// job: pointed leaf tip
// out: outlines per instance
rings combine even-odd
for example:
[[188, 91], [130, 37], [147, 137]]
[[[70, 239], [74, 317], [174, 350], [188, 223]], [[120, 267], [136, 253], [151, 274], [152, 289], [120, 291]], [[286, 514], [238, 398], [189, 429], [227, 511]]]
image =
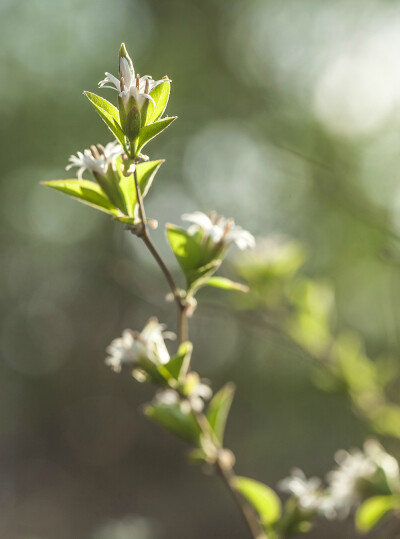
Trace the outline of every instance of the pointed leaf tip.
[[211, 427], [221, 444], [223, 444], [224, 433], [226, 424], [233, 399], [235, 390], [235, 385], [229, 381], [225, 386], [216, 393], [210, 402], [207, 412], [207, 417]]
[[75, 179], [66, 179], [62, 180], [58, 180], [42, 181], [41, 184], [47, 186], [70, 196], [80, 201], [106, 213], [113, 215], [117, 215], [119, 213], [117, 208], [113, 205], [99, 185], [92, 181]]
[[120, 48], [119, 53], [119, 57], [126, 56], [128, 56], [128, 53], [124, 42], [122, 42]]
[[226, 278], [215, 276], [217, 277], [212, 277], [205, 281], [204, 285], [210, 286], [226, 290], [234, 290], [246, 293], [249, 291], [249, 286], [236, 282], [230, 280]]

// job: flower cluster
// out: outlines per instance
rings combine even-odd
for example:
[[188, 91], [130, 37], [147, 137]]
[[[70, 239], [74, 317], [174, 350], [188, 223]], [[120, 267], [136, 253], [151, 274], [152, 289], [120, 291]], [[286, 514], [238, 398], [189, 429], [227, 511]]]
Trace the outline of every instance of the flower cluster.
[[298, 469], [293, 469], [290, 476], [280, 481], [278, 486], [281, 490], [290, 494], [296, 499], [299, 506], [303, 511], [322, 515], [329, 519], [336, 518], [345, 518], [354, 507], [363, 500], [374, 495], [388, 495], [400, 493], [400, 475], [398, 463], [394, 457], [388, 454], [376, 440], [367, 440], [362, 451], [355, 449], [349, 452], [340, 449], [335, 455], [337, 467], [326, 475], [326, 487], [322, 487], [322, 481], [318, 478], [307, 479], [303, 472]]
[[300, 509], [307, 513], [315, 513], [320, 514], [328, 518], [334, 517], [335, 513], [331, 499], [324, 490], [322, 486], [322, 482], [319, 478], [315, 477], [307, 479], [302, 469], [294, 468], [291, 472], [290, 476], [282, 480], [278, 484], [278, 488], [282, 491], [291, 494], [297, 499]]
[[335, 455], [335, 460], [338, 464], [337, 468], [327, 474], [328, 492], [332, 499], [338, 516], [343, 517], [347, 516], [352, 507], [371, 494], [389, 494], [393, 492], [400, 492], [400, 482], [399, 467], [395, 458], [388, 454], [376, 440], [367, 440], [364, 445], [364, 452], [356, 449], [349, 452], [340, 449]]
[[175, 335], [169, 332], [165, 332], [165, 326], [159, 323], [156, 318], [151, 318], [140, 333], [128, 329], [124, 330], [121, 337], [113, 340], [106, 350], [108, 355], [105, 361], [115, 372], [120, 372], [123, 364], [140, 367], [143, 360], [148, 360], [157, 365], [162, 365], [168, 363], [170, 357], [163, 337], [175, 338]]
[[188, 214], [183, 214], [182, 219], [194, 224], [188, 228], [188, 232], [193, 235], [201, 231], [201, 238], [204, 243], [208, 242], [214, 245], [228, 246], [229, 244], [234, 243], [242, 250], [255, 246], [255, 239], [251, 233], [236, 225], [232, 218], [228, 219], [213, 212], [209, 215], [199, 211]]
[[183, 413], [188, 413], [192, 410], [196, 412], [201, 412], [204, 408], [204, 402], [208, 400], [212, 397], [212, 391], [208, 384], [202, 383], [196, 383], [193, 387], [190, 393], [186, 396], [182, 397], [176, 390], [168, 389], [158, 392], [155, 397], [157, 402], [168, 406], [179, 405]]
[[135, 73], [132, 61], [127, 53], [125, 48], [123, 48], [124, 55], [120, 55], [119, 66], [119, 79], [107, 72], [105, 73], [106, 77], [97, 85], [101, 88], [109, 88], [117, 90], [125, 106], [131, 97], [141, 110], [147, 99], [155, 104], [154, 100], [149, 93], [156, 87], [170, 78], [165, 77], [157, 81], [153, 80], [151, 76], [147, 75], [141, 77]]
[[200, 412], [204, 409], [204, 402], [212, 397], [212, 391], [209, 386], [201, 381], [197, 373], [193, 372], [187, 373], [183, 378], [179, 376], [171, 376], [171, 370], [168, 370], [169, 364], [174, 363], [180, 356], [171, 358], [164, 340], [166, 338], [175, 339], [175, 334], [165, 331], [165, 325], [159, 323], [156, 318], [151, 318], [141, 332], [132, 331], [128, 329], [124, 330], [121, 337], [113, 340], [106, 350], [108, 354], [105, 363], [115, 372], [120, 373], [123, 365], [129, 365], [133, 370], [135, 378], [139, 381], [149, 381], [163, 387], [156, 393], [155, 402], [169, 406], [178, 405], [185, 414], [191, 411]]
[[99, 175], [106, 176], [111, 167], [114, 171], [116, 168], [115, 162], [117, 157], [121, 156], [124, 152], [123, 148], [116, 140], [107, 144], [105, 147], [99, 144], [97, 147], [93, 145], [90, 149], [86, 149], [82, 152], [77, 152], [77, 155], [71, 155], [69, 159], [70, 163], [66, 168], [66, 171], [74, 167], [79, 167], [77, 174], [78, 179], [82, 179], [82, 175], [85, 170], [89, 170], [96, 177]]

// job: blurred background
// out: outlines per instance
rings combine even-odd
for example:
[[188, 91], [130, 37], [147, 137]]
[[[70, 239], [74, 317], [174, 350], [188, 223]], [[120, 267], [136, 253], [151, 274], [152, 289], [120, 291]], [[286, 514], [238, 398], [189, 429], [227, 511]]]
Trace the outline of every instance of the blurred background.
[[[371, 356], [386, 354], [398, 360], [400, 345], [400, 170], [400, 2], [396, 0], [285, 0], [113, 0], [0, 0], [0, 116], [1, 155], [0, 188], [0, 537], [7, 539], [187, 539], [246, 538], [246, 529], [222, 484], [185, 463], [185, 446], [141, 416], [141, 406], [153, 396], [151, 387], [136, 383], [128, 374], [117, 376], [104, 366], [105, 347], [127, 327], [141, 329], [152, 314], [175, 329], [175, 312], [164, 300], [167, 288], [152, 260], [135, 238], [108, 217], [39, 185], [39, 181], [67, 177], [64, 168], [70, 155], [94, 143], [111, 141], [109, 133], [83, 96], [83, 90], [95, 91], [106, 70], [116, 74], [119, 44], [125, 40], [138, 72], [160, 78], [166, 73], [173, 81], [168, 113], [180, 119], [146, 149], [153, 159], [166, 158], [147, 200], [148, 214], [161, 224], [153, 236], [169, 263], [179, 272], [164, 239], [164, 222], [179, 223], [182, 212], [218, 210], [260, 238], [279, 233], [302, 243], [308, 255], [303, 274], [332, 283], [336, 296], [335, 325], [360, 333]], [[322, 475], [332, 467], [334, 450], [359, 446], [371, 431], [353, 412], [345, 395], [324, 393], [311, 382], [311, 363], [282, 337], [243, 316], [237, 292], [204, 292], [190, 330], [195, 349], [194, 366], [218, 388], [229, 378], [238, 386], [225, 442], [236, 453], [238, 473], [258, 478], [273, 487], [294, 465], [303, 468], [307, 475]], [[320, 523], [309, 537], [355, 537], [351, 522], [336, 525]], [[385, 446], [399, 458], [400, 443], [384, 439]], [[231, 275], [236, 253], [232, 257], [220, 274]], [[114, 100], [113, 90], [103, 90], [102, 96]]]

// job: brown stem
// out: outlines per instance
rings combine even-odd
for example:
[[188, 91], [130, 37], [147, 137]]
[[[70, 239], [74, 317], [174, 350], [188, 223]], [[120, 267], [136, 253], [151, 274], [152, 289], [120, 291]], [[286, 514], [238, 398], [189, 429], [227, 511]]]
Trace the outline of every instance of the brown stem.
[[134, 169], [134, 178], [137, 198], [139, 206], [139, 212], [141, 223], [141, 229], [138, 235], [143, 241], [161, 269], [167, 281], [176, 302], [178, 310], [178, 335], [179, 343], [185, 342], [188, 338], [187, 319], [187, 306], [186, 301], [182, 298], [178, 288], [169, 270], [151, 240], [146, 224], [146, 215], [144, 207], [143, 199], [138, 182], [136, 168]]
[[235, 486], [236, 477], [233, 469], [218, 465], [218, 471], [221, 478], [223, 479], [224, 483], [231, 494], [237, 506], [241, 512], [251, 535], [255, 539], [267, 539], [267, 537], [258, 521], [256, 514], [252, 508], [236, 489]]
[[[187, 310], [188, 306], [184, 298], [182, 298], [178, 288], [170, 272], [151, 240], [146, 224], [146, 216], [142, 196], [138, 182], [136, 168], [134, 169], [134, 179], [137, 198], [139, 206], [139, 212], [141, 223], [141, 228], [137, 234], [143, 241], [161, 269], [167, 281], [173, 295], [178, 308], [178, 330], [179, 342], [182, 343], [188, 339], [187, 316]], [[242, 514], [253, 539], [267, 539], [267, 537], [258, 521], [257, 516], [251, 506], [240, 494], [235, 487], [235, 482], [236, 478], [232, 466], [224, 466], [218, 458], [216, 465], [218, 472], [231, 494]], [[223, 450], [217, 442], [205, 414], [193, 412], [195, 418], [203, 434], [216, 446], [217, 450]]]
[[[227, 465], [221, 458], [217, 457], [215, 465], [217, 470], [225, 485], [230, 492], [245, 521], [248, 529], [253, 539], [268, 539], [259, 522], [256, 514], [252, 507], [245, 498], [243, 498], [237, 490], [235, 485], [236, 477], [233, 467], [231, 463]], [[216, 438], [205, 415], [199, 412], [192, 411], [194, 416], [204, 436], [208, 438], [214, 445], [220, 455], [224, 450]]]

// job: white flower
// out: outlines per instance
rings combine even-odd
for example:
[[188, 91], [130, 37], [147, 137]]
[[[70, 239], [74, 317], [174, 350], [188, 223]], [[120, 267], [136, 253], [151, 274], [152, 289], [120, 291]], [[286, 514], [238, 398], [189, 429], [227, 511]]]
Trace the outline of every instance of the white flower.
[[366, 454], [384, 473], [391, 487], [396, 490], [400, 490], [400, 475], [399, 464], [395, 458], [387, 453], [378, 441], [371, 439], [364, 442], [364, 450]]
[[192, 391], [188, 398], [192, 408], [196, 412], [201, 412], [204, 407], [204, 401], [210, 399], [212, 395], [212, 391], [208, 384], [200, 383], [194, 387]]
[[212, 395], [212, 391], [210, 387], [203, 383], [198, 383], [192, 390], [190, 395], [186, 397], [182, 397], [176, 390], [168, 389], [161, 391], [156, 394], [156, 400], [161, 404], [169, 406], [179, 404], [183, 413], [188, 413], [192, 410], [196, 412], [201, 412], [204, 407], [204, 400], [210, 399]]
[[127, 329], [123, 332], [122, 337], [113, 340], [106, 350], [109, 355], [104, 362], [116, 372], [120, 372], [123, 364], [130, 363], [134, 365], [138, 365], [141, 359], [148, 359], [157, 365], [169, 363], [170, 357], [164, 341], [164, 337], [172, 338], [172, 334], [164, 332], [165, 327], [163, 324], [159, 324], [157, 318], [151, 318], [143, 329], [141, 333]]
[[79, 167], [77, 174], [78, 179], [82, 179], [82, 174], [85, 169], [90, 170], [91, 172], [103, 175], [107, 174], [109, 165], [114, 165], [115, 159], [122, 154], [124, 151], [121, 145], [115, 141], [110, 143], [109, 143], [104, 147], [100, 145], [91, 147], [90, 149], [85, 149], [84, 152], [77, 152], [77, 156], [71, 155], [69, 159], [70, 163], [66, 168], [67, 171], [73, 167]]
[[129, 98], [129, 97], [133, 97], [137, 103], [139, 110], [141, 109], [146, 100], [154, 101], [150, 95], [150, 92], [158, 85], [166, 81], [171, 81], [167, 78], [164, 78], [157, 81], [153, 80], [151, 76], [146, 75], [141, 77], [139, 75], [135, 75], [135, 71], [131, 62], [126, 57], [122, 56], [119, 62], [119, 71], [120, 79], [107, 72], [104, 74], [106, 75], [105, 79], [99, 82], [99, 87], [109, 88], [117, 90], [125, 105]]
[[292, 495], [298, 500], [299, 505], [304, 511], [317, 512], [329, 518], [334, 517], [334, 510], [331, 501], [321, 487], [321, 479], [314, 477], [307, 479], [303, 471], [295, 467], [291, 472], [290, 476], [280, 481], [278, 484], [279, 489]]
[[343, 450], [338, 451], [335, 455], [335, 459], [338, 464], [338, 468], [327, 474], [327, 480], [329, 484], [329, 491], [339, 516], [345, 518], [349, 512], [352, 506], [361, 501], [364, 495], [363, 486], [363, 481], [373, 481], [377, 471], [381, 469], [385, 475], [389, 484], [394, 488], [399, 488], [399, 469], [397, 461], [393, 457], [386, 453], [380, 444], [374, 440], [367, 440], [364, 445], [364, 452], [357, 450], [353, 450], [350, 452]]
[[191, 235], [199, 231], [203, 231], [203, 239], [209, 239], [215, 244], [220, 243], [224, 245], [228, 245], [234, 242], [241, 250], [255, 246], [255, 239], [252, 234], [238, 226], [234, 223], [233, 219], [228, 219], [211, 212], [209, 216], [202, 212], [198, 211], [188, 214], [183, 214], [181, 219], [194, 223], [188, 230]]

